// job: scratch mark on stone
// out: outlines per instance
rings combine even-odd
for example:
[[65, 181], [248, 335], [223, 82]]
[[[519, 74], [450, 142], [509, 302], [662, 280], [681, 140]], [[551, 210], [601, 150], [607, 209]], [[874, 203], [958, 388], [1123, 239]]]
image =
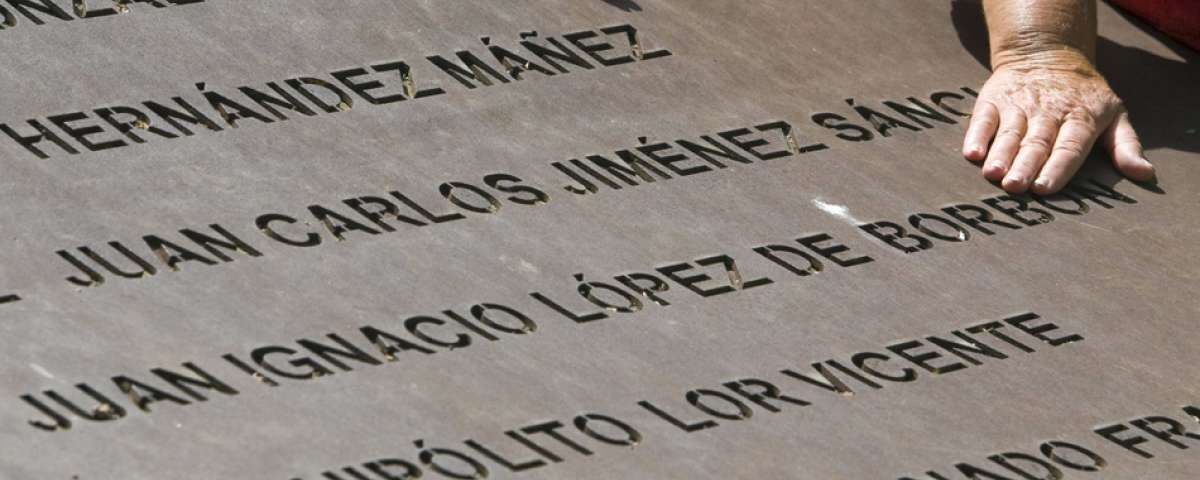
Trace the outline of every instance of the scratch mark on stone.
[[30, 362], [29, 367], [42, 376], [48, 379], [54, 379], [55, 377], [47, 370], [43, 367], [37, 364], [31, 363]]
[[1082, 225], [1090, 228], [1099, 230], [1104, 231], [1110, 233], [1115, 233], [1115, 232], [1111, 230], [1106, 228], [1093, 225], [1090, 224], [1085, 222], [1079, 221], [1078, 223]]
[[848, 207], [831, 203], [827, 203], [820, 198], [816, 198], [811, 202], [819, 209], [826, 213], [854, 225], [862, 223], [851, 215], [850, 215]]

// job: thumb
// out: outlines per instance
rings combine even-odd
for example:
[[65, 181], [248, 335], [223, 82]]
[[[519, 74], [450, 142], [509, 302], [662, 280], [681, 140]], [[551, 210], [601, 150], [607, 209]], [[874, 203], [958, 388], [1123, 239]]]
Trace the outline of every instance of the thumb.
[[1140, 140], [1129, 119], [1128, 113], [1123, 110], [1104, 134], [1104, 140], [1116, 168], [1121, 174], [1135, 181], [1149, 181], [1155, 178], [1155, 170], [1152, 164], [1145, 158]]

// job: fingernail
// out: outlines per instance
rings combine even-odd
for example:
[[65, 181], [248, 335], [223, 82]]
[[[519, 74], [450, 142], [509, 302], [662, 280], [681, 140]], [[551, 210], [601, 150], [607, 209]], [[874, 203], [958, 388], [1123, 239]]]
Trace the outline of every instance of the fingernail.
[[1026, 183], [1026, 179], [1023, 177], [1018, 175], [1014, 175], [1005, 178], [1003, 182], [1009, 186], [1018, 187], [1023, 187]]
[[997, 163], [990, 163], [985, 166], [986, 173], [991, 174], [999, 174], [1003, 173], [1003, 169], [1001, 165]]
[[1035, 186], [1041, 189], [1047, 190], [1052, 187], [1052, 182], [1049, 178], [1043, 177], [1039, 177], [1034, 183]]
[[1155, 166], [1143, 157], [1142, 159], [1146, 164], [1148, 168], [1150, 177], [1146, 182], [1146, 183], [1155, 187], [1158, 183], [1157, 172]]

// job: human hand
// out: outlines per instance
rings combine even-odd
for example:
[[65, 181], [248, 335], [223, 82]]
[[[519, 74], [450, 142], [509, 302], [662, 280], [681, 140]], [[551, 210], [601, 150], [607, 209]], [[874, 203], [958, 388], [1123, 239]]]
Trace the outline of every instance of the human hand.
[[1038, 58], [999, 65], [980, 92], [964, 141], [963, 154], [970, 161], [982, 162], [982, 173], [987, 179], [1000, 182], [1003, 189], [1011, 193], [1022, 193], [1029, 189], [1038, 194], [1050, 194], [1061, 190], [1081, 166], [1098, 139], [1102, 140], [1117, 170], [1128, 178], [1139, 181], [1151, 181], [1155, 175], [1155, 169], [1144, 156], [1141, 144], [1122, 103], [1087, 58], [1065, 54], [1055, 58]]

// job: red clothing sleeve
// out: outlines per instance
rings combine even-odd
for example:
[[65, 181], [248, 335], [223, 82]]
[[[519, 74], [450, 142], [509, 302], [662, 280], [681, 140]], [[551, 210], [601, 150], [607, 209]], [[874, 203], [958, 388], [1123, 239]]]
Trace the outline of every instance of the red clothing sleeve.
[[1155, 27], [1196, 50], [1200, 50], [1200, 0], [1112, 0], [1112, 3], [1140, 17]]

